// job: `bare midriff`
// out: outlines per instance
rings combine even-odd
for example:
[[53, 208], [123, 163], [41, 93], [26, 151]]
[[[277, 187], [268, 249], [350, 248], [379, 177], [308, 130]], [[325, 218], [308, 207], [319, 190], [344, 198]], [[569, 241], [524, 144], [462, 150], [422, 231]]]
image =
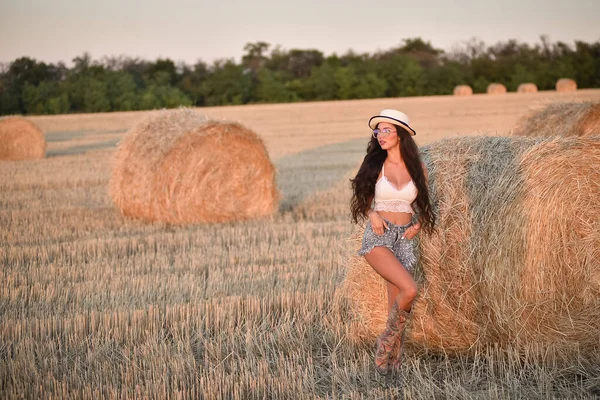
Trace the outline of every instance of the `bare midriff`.
[[405, 225], [412, 221], [412, 213], [400, 212], [380, 211], [376, 211], [380, 216], [396, 225]]

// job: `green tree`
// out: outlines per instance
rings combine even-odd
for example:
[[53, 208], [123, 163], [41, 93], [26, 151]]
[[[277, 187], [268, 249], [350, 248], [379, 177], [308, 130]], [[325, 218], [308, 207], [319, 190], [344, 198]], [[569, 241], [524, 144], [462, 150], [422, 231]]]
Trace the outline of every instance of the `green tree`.
[[452, 94], [455, 86], [460, 84], [464, 84], [469, 81], [468, 70], [455, 61], [444, 60], [441, 64], [424, 70], [422, 95]]
[[335, 75], [336, 68], [330, 65], [327, 61], [318, 67], [313, 67], [310, 77], [306, 80], [304, 92], [306, 99], [317, 100], [329, 100], [336, 99], [338, 94], [338, 86]]
[[270, 59], [266, 62], [266, 68], [283, 74], [282, 78], [289, 78], [289, 80], [300, 79], [304, 79], [310, 76], [312, 68], [320, 66], [324, 60], [323, 52], [313, 49], [293, 49], [289, 51], [284, 51], [278, 48], [272, 51]]
[[193, 69], [189, 68], [184, 68], [178, 88], [181, 89], [184, 94], [192, 100], [193, 105], [198, 106], [203, 106], [205, 103], [203, 84], [209, 77], [209, 73], [207, 65], [204, 62], [200, 61], [195, 64]]
[[134, 110], [138, 107], [137, 89], [132, 76], [126, 73], [118, 71], [108, 71], [106, 74], [106, 93], [110, 106], [110, 110], [115, 111], [127, 111]]
[[270, 102], [279, 103], [296, 101], [298, 97], [294, 91], [289, 89], [288, 87], [281, 78], [280, 73], [274, 72], [267, 69], [262, 69], [258, 74], [258, 83], [256, 87], [256, 101], [265, 103]]
[[385, 80], [388, 85], [386, 95], [390, 97], [415, 96], [423, 93], [426, 84], [423, 69], [415, 59], [404, 55], [395, 55], [380, 63], [378, 76]]
[[242, 65], [246, 68], [250, 70], [253, 76], [256, 76], [259, 70], [263, 68], [267, 62], [267, 58], [265, 55], [271, 45], [265, 42], [260, 41], [253, 43], [248, 43], [243, 47], [246, 52], [242, 57]]
[[231, 60], [221, 60], [215, 62], [210, 71], [208, 79], [204, 81], [202, 86], [205, 98], [206, 104], [210, 106], [217, 105], [242, 104], [246, 104], [252, 99], [253, 83], [252, 78], [249, 73], [244, 72], [244, 67], [241, 65], [237, 65]]
[[83, 80], [83, 107], [82, 111], [87, 112], [103, 112], [110, 111], [111, 108], [106, 91], [106, 86], [104, 82], [96, 78], [88, 77]]
[[516, 91], [519, 85], [523, 83], [531, 82], [535, 83], [536, 79], [535, 74], [522, 65], [518, 64], [514, 67], [514, 72], [513, 72], [507, 85], [507, 90], [512, 91]]
[[173, 86], [176, 85], [178, 77], [176, 67], [174, 62], [168, 58], [164, 59], [158, 58], [155, 62], [148, 65], [146, 70], [147, 80], [159, 85], [169, 85]]
[[35, 86], [28, 83], [25, 83], [23, 90], [23, 102], [25, 109], [25, 113], [30, 114], [59, 114], [69, 112], [69, 106], [68, 97], [66, 93], [62, 91], [60, 85], [55, 82], [41, 82], [39, 85]]
[[21, 57], [10, 63], [7, 71], [5, 72], [0, 80], [0, 88], [2, 92], [0, 95], [0, 105], [2, 114], [22, 113], [26, 112], [23, 100], [23, 92], [26, 85], [31, 86], [37, 86], [41, 83], [55, 81], [61, 79], [64, 73], [64, 66], [60, 65], [56, 66], [38, 62], [34, 59], [27, 57]]

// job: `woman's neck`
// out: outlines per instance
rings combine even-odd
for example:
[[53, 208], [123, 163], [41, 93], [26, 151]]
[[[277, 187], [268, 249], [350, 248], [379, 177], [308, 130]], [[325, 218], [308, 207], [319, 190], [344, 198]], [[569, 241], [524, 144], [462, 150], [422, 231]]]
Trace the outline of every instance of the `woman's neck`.
[[401, 164], [403, 161], [400, 150], [399, 146], [395, 147], [387, 150], [387, 156], [386, 161], [388, 161], [393, 164]]

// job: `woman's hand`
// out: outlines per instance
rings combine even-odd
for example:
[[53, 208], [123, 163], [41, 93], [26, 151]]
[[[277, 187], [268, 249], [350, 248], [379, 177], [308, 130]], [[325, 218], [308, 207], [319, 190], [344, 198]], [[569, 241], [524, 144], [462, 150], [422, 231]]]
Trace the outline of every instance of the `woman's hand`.
[[389, 229], [386, 222], [376, 211], [372, 210], [368, 214], [372, 229], [375, 234], [380, 235], [380, 236], [384, 234], [385, 229]]
[[407, 228], [402, 237], [404, 239], [412, 240], [418, 233], [420, 229], [420, 223], [417, 223]]

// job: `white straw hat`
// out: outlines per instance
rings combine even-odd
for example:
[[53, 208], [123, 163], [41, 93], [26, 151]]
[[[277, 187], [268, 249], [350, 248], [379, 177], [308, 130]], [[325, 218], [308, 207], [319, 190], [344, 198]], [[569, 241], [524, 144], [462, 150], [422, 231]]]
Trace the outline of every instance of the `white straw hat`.
[[375, 129], [378, 123], [383, 122], [387, 122], [401, 127], [405, 129], [412, 135], [416, 135], [416, 131], [410, 127], [409, 117], [404, 113], [397, 110], [391, 109], [384, 109], [378, 115], [371, 117], [369, 121], [369, 125], [371, 129]]

